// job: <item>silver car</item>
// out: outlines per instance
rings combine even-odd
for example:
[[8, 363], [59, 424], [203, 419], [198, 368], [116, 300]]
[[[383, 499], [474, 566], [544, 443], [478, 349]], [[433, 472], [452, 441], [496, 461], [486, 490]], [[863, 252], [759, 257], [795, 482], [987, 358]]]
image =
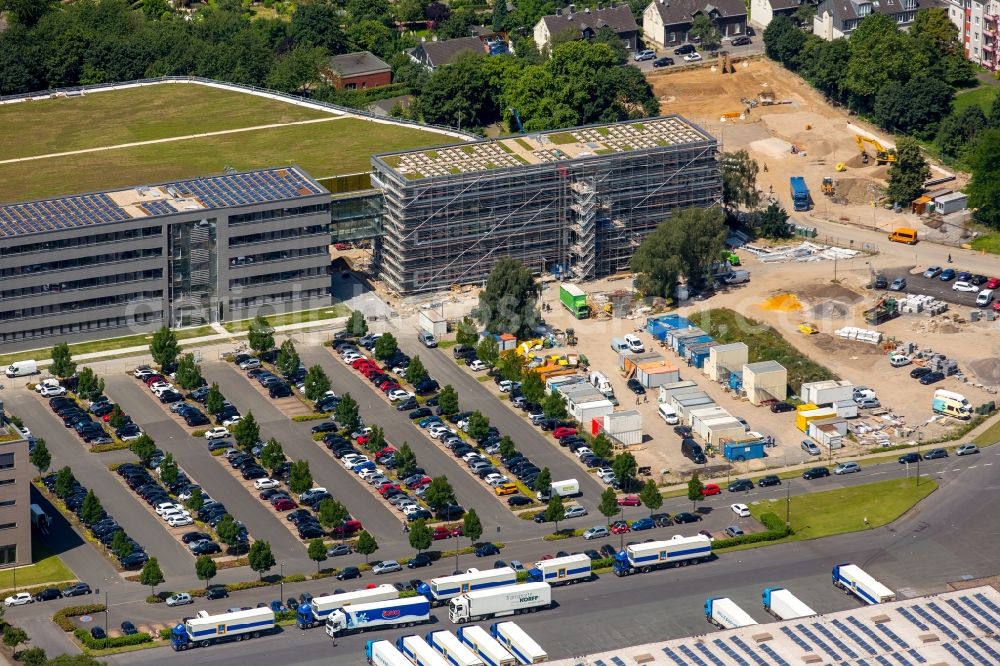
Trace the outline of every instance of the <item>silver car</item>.
[[861, 468], [859, 464], [855, 462], [845, 462], [839, 464], [834, 468], [833, 472], [835, 475], [839, 475], [860, 472]]

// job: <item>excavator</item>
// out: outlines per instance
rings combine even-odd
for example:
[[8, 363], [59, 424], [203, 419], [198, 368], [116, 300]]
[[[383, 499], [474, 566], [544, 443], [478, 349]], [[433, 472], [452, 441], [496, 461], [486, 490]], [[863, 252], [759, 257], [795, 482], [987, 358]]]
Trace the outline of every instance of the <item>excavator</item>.
[[883, 165], [887, 163], [894, 163], [896, 160], [896, 153], [895, 149], [888, 149], [883, 146], [876, 140], [866, 137], [860, 135], [856, 135], [856, 141], [862, 156], [862, 160], [864, 164], [868, 164], [870, 157], [866, 149], [866, 144], [869, 144], [873, 149], [875, 153], [875, 158], [878, 165]]

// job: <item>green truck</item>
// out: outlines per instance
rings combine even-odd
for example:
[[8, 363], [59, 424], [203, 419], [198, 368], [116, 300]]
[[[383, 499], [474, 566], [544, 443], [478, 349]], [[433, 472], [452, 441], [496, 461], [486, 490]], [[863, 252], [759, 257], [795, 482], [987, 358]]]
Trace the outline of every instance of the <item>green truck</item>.
[[560, 284], [560, 299], [562, 303], [573, 315], [576, 319], [584, 319], [589, 317], [589, 308], [587, 304], [587, 294], [575, 284]]

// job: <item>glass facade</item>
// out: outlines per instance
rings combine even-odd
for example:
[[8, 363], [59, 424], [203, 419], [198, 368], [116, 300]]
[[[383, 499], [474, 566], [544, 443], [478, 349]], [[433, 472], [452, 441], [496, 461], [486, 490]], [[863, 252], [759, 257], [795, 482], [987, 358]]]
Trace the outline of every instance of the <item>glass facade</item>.
[[215, 218], [171, 225], [169, 238], [171, 323], [175, 326], [194, 326], [217, 321], [216, 311], [217, 295], [217, 222]]

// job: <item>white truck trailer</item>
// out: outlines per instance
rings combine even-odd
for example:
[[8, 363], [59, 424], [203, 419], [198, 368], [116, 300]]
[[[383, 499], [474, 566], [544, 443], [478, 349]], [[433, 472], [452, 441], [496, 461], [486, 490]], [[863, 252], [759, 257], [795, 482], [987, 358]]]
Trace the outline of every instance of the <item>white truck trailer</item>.
[[430, 621], [430, 602], [422, 597], [409, 598], [349, 605], [332, 610], [327, 617], [325, 625], [326, 632], [329, 636], [334, 637], [372, 629], [412, 626]]
[[707, 620], [719, 627], [725, 629], [731, 629], [755, 625], [756, 621], [729, 598], [708, 598], [705, 603], [705, 615]]
[[676, 535], [669, 540], [629, 545], [615, 556], [613, 564], [614, 573], [618, 576], [625, 576], [637, 573], [643, 573], [668, 566], [684, 566], [709, 560], [712, 555], [712, 544], [710, 539], [702, 535], [687, 537]]
[[373, 588], [317, 597], [313, 598], [309, 603], [299, 605], [296, 611], [296, 625], [301, 629], [311, 628], [324, 624], [327, 617], [334, 610], [354, 604], [393, 600], [399, 598], [399, 593], [393, 585], [383, 584]]
[[442, 605], [450, 599], [464, 593], [514, 584], [517, 579], [517, 572], [509, 567], [504, 567], [482, 571], [475, 569], [470, 569], [464, 574], [435, 578], [418, 586], [418, 592], [427, 598], [434, 605]]
[[374, 666], [412, 666], [411, 662], [398, 650], [392, 642], [383, 639], [367, 641], [365, 647], [365, 655], [368, 663]]
[[871, 605], [894, 601], [896, 597], [895, 593], [868, 574], [855, 564], [840, 564], [833, 567], [832, 574], [833, 585], [842, 589], [847, 593], [853, 594]]
[[492, 636], [485, 630], [477, 625], [468, 625], [458, 629], [457, 634], [459, 640], [469, 647], [490, 666], [519, 666], [516, 658], [508, 651]]
[[491, 624], [490, 634], [518, 659], [519, 663], [524, 665], [542, 663], [548, 661], [548, 655], [521, 627], [512, 621]]
[[762, 602], [764, 609], [779, 620], [789, 620], [816, 615], [817, 613], [786, 589], [780, 587], [764, 588], [762, 595]]
[[452, 622], [457, 624], [494, 617], [530, 612], [550, 607], [551, 603], [551, 586], [547, 583], [542, 582], [506, 586], [497, 588], [470, 592], [451, 599], [449, 603], [449, 617]]
[[470, 648], [465, 645], [453, 634], [449, 631], [437, 631], [428, 633], [425, 638], [428, 644], [444, 656], [451, 665], [458, 666], [485, 666], [483, 660], [474, 653]]
[[199, 611], [195, 617], [175, 626], [171, 632], [171, 646], [176, 651], [182, 651], [197, 647], [206, 647], [215, 643], [246, 640], [270, 633], [275, 629], [275, 613], [269, 608], [256, 608], [234, 612], [211, 615], [206, 611]]
[[396, 645], [397, 649], [415, 666], [449, 666], [448, 660], [440, 653], [434, 650], [421, 636], [415, 635], [407, 635], [398, 639]]
[[529, 580], [533, 582], [546, 582], [552, 585], [558, 585], [574, 583], [584, 580], [590, 580], [593, 576], [590, 557], [584, 554], [577, 554], [568, 556], [539, 561], [528, 572]]

